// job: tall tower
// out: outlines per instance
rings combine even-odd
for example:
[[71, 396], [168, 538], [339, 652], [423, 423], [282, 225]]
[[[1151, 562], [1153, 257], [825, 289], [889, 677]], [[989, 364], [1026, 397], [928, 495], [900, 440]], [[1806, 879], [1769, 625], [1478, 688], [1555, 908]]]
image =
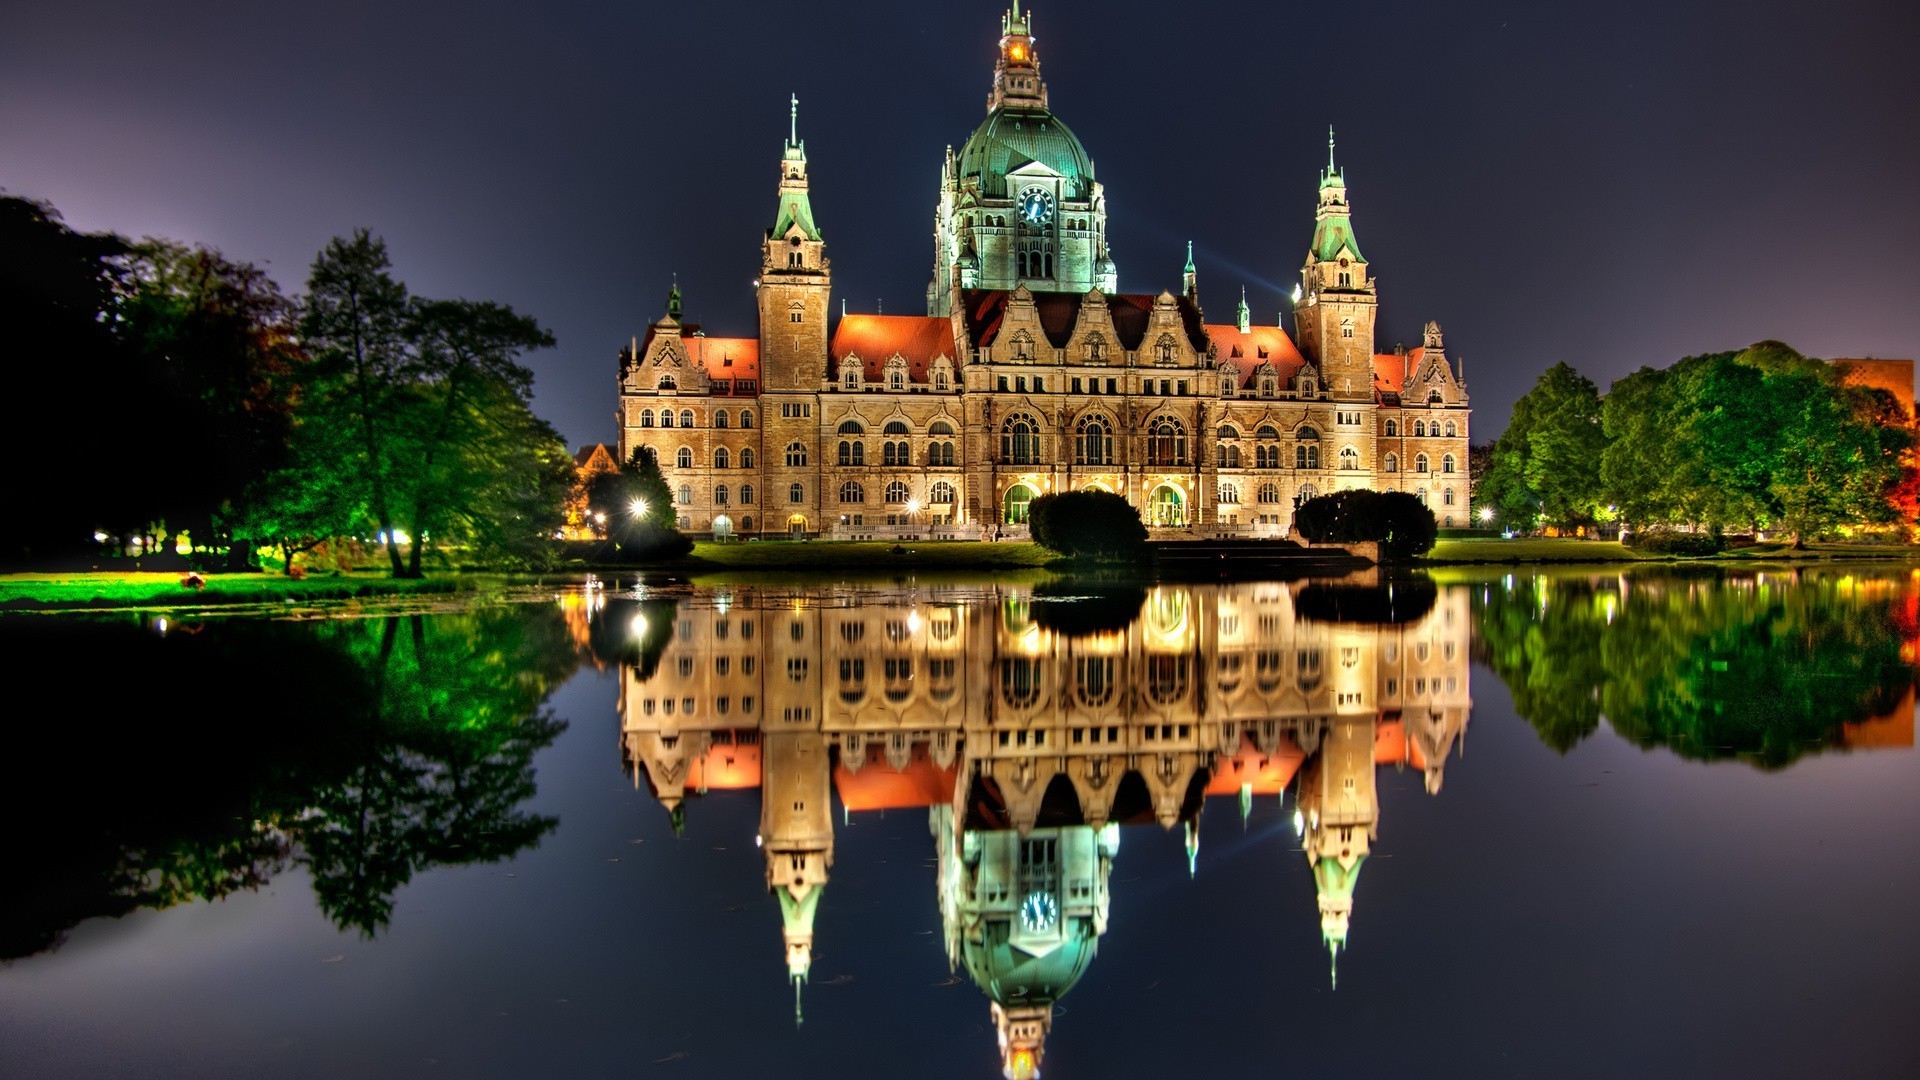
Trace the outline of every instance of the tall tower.
[[1302, 270], [1302, 289], [1295, 306], [1295, 323], [1301, 351], [1317, 365], [1322, 384], [1335, 401], [1372, 401], [1372, 364], [1377, 298], [1368, 267], [1355, 241], [1343, 169], [1335, 165], [1333, 130], [1329, 128], [1328, 165], [1321, 175], [1313, 241]]
[[[805, 148], [797, 136], [797, 98], [790, 99], [790, 135], [782, 150], [776, 220], [766, 234], [758, 290], [762, 383], [760, 401], [764, 431], [765, 502], [770, 516], [763, 522], [764, 531], [814, 532], [820, 528], [818, 478], [820, 444], [814, 409], [828, 365], [828, 327], [830, 292], [830, 261], [824, 256], [824, 241], [811, 212]], [[785, 521], [772, 515], [774, 507], [785, 507]]]
[[1093, 288], [1113, 292], [1118, 279], [1106, 242], [1106, 211], [1102, 186], [1095, 182], [1093, 164], [1076, 135], [1050, 111], [1046, 86], [1040, 76], [1030, 11], [1023, 13], [1017, 0], [1003, 18], [987, 116], [956, 155], [950, 151], [941, 172], [941, 193], [936, 206], [934, 267], [928, 290], [928, 314], [947, 315], [955, 289], [1012, 289], [1024, 283], [1030, 290], [1081, 293]]

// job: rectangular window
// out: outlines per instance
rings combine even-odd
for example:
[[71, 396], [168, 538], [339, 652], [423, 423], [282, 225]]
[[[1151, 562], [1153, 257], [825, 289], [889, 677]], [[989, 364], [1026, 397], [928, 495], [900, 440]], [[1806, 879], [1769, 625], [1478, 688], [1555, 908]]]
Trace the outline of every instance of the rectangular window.
[[1025, 377], [1016, 377], [1015, 382], [1017, 392], [1026, 392], [1027, 388], [1027, 381]]
[[1117, 380], [1114, 378], [1108, 378], [1106, 381], [1106, 393], [1112, 395], [1117, 393]]
[[1188, 393], [1188, 382], [1185, 380], [1180, 380], [1177, 384], [1177, 394], [1180, 396], [1186, 396]]
[[998, 377], [998, 390], [1001, 392], [1007, 392], [1009, 388], [1009, 381], [1007, 377], [1003, 375]]
[[1142, 393], [1148, 395], [1153, 395], [1155, 384], [1151, 379], [1144, 381], [1142, 387]]
[[1072, 393], [1077, 394], [1082, 393], [1082, 379], [1077, 377], [1072, 379], [1071, 386]]
[[1170, 381], [1163, 379], [1159, 381], [1159, 394], [1162, 396], [1168, 396], [1170, 393]]
[[1033, 381], [1033, 388], [1035, 392], [1044, 392], [1045, 388], [1044, 377], [1036, 376]]

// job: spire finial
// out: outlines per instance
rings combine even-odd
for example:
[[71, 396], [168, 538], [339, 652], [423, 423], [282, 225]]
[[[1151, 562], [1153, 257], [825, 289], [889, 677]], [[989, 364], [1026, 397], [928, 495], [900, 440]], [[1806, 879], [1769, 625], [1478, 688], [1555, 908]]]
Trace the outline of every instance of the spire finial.
[[1188, 239], [1186, 249], [1186, 261], [1184, 269], [1186, 272], [1191, 273], [1195, 271], [1193, 255], [1193, 242]]
[[1333, 127], [1330, 123], [1329, 128], [1328, 146], [1329, 156], [1328, 172], [1331, 176], [1335, 171], [1335, 159], [1334, 155], [1335, 145], [1335, 136]]
[[790, 135], [789, 144], [798, 145], [797, 132], [797, 94], [790, 94]]

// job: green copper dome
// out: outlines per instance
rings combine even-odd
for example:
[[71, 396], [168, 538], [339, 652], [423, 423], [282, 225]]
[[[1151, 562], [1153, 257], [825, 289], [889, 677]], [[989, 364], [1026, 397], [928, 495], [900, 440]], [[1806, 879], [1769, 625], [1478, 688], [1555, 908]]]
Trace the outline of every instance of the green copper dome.
[[1081, 917], [1067, 920], [1067, 940], [1043, 956], [1035, 956], [1010, 944], [1010, 922], [991, 922], [985, 925], [980, 939], [962, 942], [962, 961], [973, 981], [986, 995], [1003, 1006], [1028, 1005], [1050, 1005], [1064, 995], [1086, 971], [1095, 953], [1097, 938], [1091, 922]]
[[1093, 165], [1082, 144], [1069, 128], [1045, 109], [1003, 108], [991, 112], [965, 143], [958, 159], [961, 177], [978, 177], [982, 195], [998, 198], [1011, 197], [1006, 178], [1007, 174], [1035, 161], [1066, 178], [1064, 197], [1079, 200], [1089, 197], [1094, 177]]

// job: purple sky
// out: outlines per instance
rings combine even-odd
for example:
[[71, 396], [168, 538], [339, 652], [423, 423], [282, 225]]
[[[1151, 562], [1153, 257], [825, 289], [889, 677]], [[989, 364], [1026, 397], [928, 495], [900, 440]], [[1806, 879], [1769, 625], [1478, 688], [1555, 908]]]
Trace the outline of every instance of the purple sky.
[[[1343, 5], [1047, 0], [1037, 8], [1038, 50], [1056, 111], [1085, 142], [1105, 186], [1123, 290], [1177, 288], [1185, 240], [1194, 240], [1208, 315], [1226, 322], [1244, 283], [1258, 321], [1272, 322], [1304, 257], [1327, 124], [1338, 126], [1360, 242], [1381, 284], [1383, 349], [1440, 319], [1479, 409], [1478, 440], [1492, 437], [1542, 367], [1567, 359], [1601, 384], [1643, 365], [1778, 337], [1815, 356], [1916, 356], [1920, 347], [1920, 6], [1905, 2], [1508, 4], [1362, 3]], [[194, 3], [70, 2], [8, 9], [0, 29], [0, 189], [50, 200], [75, 227], [199, 240], [267, 266], [293, 292], [325, 239], [364, 224], [388, 239], [400, 274], [417, 293], [505, 300], [551, 327], [560, 347], [535, 357], [539, 408], [574, 444], [613, 436], [614, 352], [660, 311], [669, 276], [678, 272], [690, 314], [717, 334], [751, 334], [758, 236], [769, 224], [788, 93], [799, 94], [818, 214], [848, 310], [923, 311], [938, 163], [982, 118], [1002, 3], [648, 4]]]

